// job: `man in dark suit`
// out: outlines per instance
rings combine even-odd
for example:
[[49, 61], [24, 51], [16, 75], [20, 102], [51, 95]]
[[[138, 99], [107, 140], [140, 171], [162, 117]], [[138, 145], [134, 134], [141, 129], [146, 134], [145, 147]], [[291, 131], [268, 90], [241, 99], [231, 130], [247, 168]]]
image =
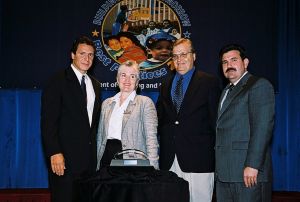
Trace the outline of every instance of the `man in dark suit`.
[[271, 154], [270, 144], [271, 140], [274, 122], [274, 91], [272, 86], [266, 79], [255, 77], [247, 71], [249, 60], [246, 55], [244, 48], [239, 45], [231, 44], [222, 48], [219, 55], [221, 62], [224, 75], [230, 82], [223, 92], [220, 99], [216, 129], [216, 185], [217, 201], [224, 202], [260, 202], [271, 201], [271, 179], [272, 175]]
[[74, 183], [76, 179], [95, 172], [96, 168], [96, 134], [97, 126], [100, 114], [100, 83], [87, 73], [91, 66], [94, 58], [95, 48], [93, 41], [86, 37], [79, 37], [74, 43], [71, 52], [72, 64], [66, 69], [60, 72], [50, 79], [42, 94], [41, 125], [43, 144], [47, 162], [49, 165], [49, 181], [52, 197], [52, 201], [59, 202], [67, 202], [76, 201], [78, 192]]
[[182, 38], [177, 40], [173, 45], [173, 60], [176, 72], [166, 79], [162, 84], [157, 104], [158, 116], [159, 121], [158, 130], [158, 134], [160, 138], [160, 169], [172, 171], [189, 182], [190, 192], [190, 202], [204, 202], [211, 201], [214, 184], [214, 171], [215, 167], [214, 162], [215, 123], [216, 119], [218, 102], [220, 91], [218, 78], [203, 72], [195, 70], [194, 63], [196, 56], [191, 40]]

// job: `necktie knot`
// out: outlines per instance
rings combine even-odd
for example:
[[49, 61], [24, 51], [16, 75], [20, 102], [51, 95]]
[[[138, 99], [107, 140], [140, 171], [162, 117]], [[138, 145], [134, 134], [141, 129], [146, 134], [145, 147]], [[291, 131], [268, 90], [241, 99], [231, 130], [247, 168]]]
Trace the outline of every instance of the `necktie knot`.
[[179, 83], [180, 81], [182, 84], [183, 80], [183, 76], [181, 75], [179, 79]]
[[228, 93], [230, 93], [233, 89], [235, 86], [235, 85], [231, 83], [228, 87]]

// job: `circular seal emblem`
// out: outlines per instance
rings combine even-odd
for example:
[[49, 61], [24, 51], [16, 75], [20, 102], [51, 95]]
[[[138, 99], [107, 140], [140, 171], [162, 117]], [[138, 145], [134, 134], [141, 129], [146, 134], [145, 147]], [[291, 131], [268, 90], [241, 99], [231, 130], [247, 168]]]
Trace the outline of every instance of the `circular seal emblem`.
[[141, 70], [152, 70], [165, 64], [170, 60], [172, 44], [176, 39], [181, 37], [181, 27], [175, 12], [166, 4], [161, 1], [129, 1], [125, 0], [119, 2], [112, 7], [107, 14], [104, 19], [101, 31], [102, 41], [108, 55], [119, 64], [128, 60], [135, 60], [139, 65]]
[[161, 78], [167, 75], [171, 70], [172, 65], [171, 54], [172, 46], [174, 41], [182, 37], [189, 38], [190, 33], [187, 30], [191, 25], [189, 18], [180, 4], [174, 0], [120, 0], [106, 0], [99, 8], [93, 20], [94, 28], [92, 33], [96, 47], [96, 58], [101, 62], [96, 65], [95, 72], [96, 77], [103, 82], [102, 87], [108, 89], [116, 87], [115, 81], [115, 74], [120, 64], [128, 60], [134, 60], [139, 64], [140, 70], [140, 76], [141, 80], [139, 85], [141, 89], [157, 90], [161, 82]]

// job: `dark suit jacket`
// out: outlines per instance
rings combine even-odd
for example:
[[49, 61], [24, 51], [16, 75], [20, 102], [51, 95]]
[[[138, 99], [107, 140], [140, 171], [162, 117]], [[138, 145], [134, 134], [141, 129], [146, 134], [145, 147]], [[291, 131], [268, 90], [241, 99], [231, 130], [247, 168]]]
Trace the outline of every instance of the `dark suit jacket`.
[[62, 153], [64, 155], [67, 172], [79, 174], [85, 172], [91, 172], [96, 170], [96, 133], [100, 112], [100, 83], [90, 76], [95, 93], [95, 100], [93, 114], [92, 124], [90, 128], [86, 106], [86, 102], [77, 78], [71, 67], [70, 67], [60, 72], [51, 79], [43, 91], [42, 96], [41, 123], [43, 145], [48, 162], [51, 155], [58, 153]]
[[[224, 102], [221, 110], [219, 110], [216, 128], [216, 173], [219, 180], [225, 182], [243, 182], [243, 169], [248, 166], [259, 170], [258, 177], [259, 182], [270, 180], [272, 171], [271, 166], [271, 156], [270, 143], [273, 129], [274, 119], [274, 93], [272, 85], [265, 79], [259, 78], [251, 87], [248, 81], [251, 76], [248, 72], [233, 89]], [[220, 99], [222, 98], [225, 92], [224, 90]]]
[[177, 114], [172, 102], [171, 93], [172, 82], [175, 74], [172, 75], [165, 80], [161, 87], [160, 93], [157, 104], [158, 116], [159, 122], [158, 129], [158, 133], [160, 140], [160, 169], [164, 170], [168, 170], [171, 168], [175, 155], [176, 154], [181, 170], [185, 172], [203, 173], [208, 172], [214, 172], [214, 157], [215, 123], [217, 112], [217, 107], [220, 91], [218, 78], [200, 71], [195, 71], [192, 77], [184, 97], [179, 113]]

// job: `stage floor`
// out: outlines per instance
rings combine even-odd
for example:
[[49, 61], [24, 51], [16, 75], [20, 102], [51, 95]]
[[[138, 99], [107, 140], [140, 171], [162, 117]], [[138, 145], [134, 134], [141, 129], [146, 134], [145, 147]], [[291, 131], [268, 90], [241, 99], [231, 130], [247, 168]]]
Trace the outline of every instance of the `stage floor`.
[[[0, 189], [0, 202], [50, 202], [50, 193], [48, 189]], [[300, 192], [273, 192], [272, 201], [273, 202], [300, 202]]]

